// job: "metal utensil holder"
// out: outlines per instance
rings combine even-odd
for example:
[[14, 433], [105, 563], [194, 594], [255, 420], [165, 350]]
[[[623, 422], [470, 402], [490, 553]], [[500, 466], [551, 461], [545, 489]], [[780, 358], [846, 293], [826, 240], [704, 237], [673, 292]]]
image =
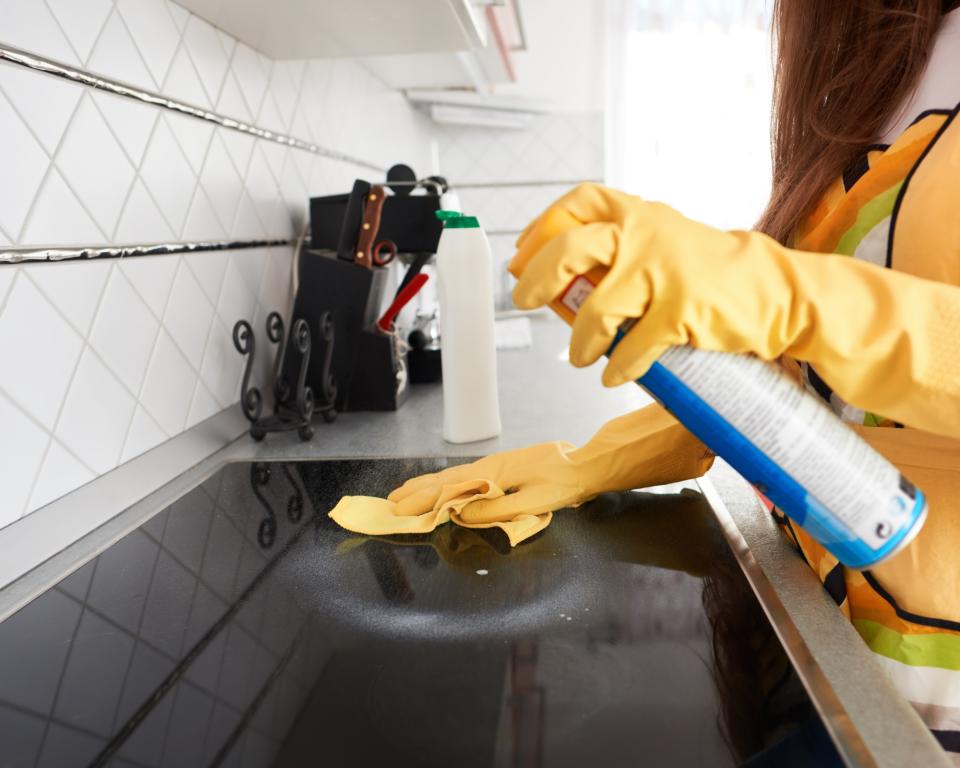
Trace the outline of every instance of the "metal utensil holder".
[[[246, 357], [240, 402], [245, 417], [251, 422], [250, 433], [254, 440], [263, 440], [267, 433], [297, 430], [300, 440], [307, 441], [313, 437], [314, 431], [311, 421], [314, 413], [320, 413], [326, 422], [332, 422], [336, 417], [335, 403], [337, 387], [330, 370], [334, 339], [334, 326], [329, 312], [324, 312], [319, 319], [319, 336], [322, 347], [322, 372], [317, 402], [312, 388], [305, 383], [311, 354], [312, 340], [308, 323], [302, 318], [294, 321], [289, 346], [284, 333], [284, 323], [278, 312], [271, 312], [266, 319], [266, 333], [269, 341], [277, 345], [272, 372], [272, 389], [274, 397], [274, 407], [272, 415], [262, 416], [263, 396], [259, 388], [250, 383], [256, 352], [256, 341], [253, 329], [247, 320], [238, 320], [233, 329], [233, 343], [238, 352]], [[299, 355], [296, 383], [293, 387], [283, 372], [283, 353], [288, 348]]]

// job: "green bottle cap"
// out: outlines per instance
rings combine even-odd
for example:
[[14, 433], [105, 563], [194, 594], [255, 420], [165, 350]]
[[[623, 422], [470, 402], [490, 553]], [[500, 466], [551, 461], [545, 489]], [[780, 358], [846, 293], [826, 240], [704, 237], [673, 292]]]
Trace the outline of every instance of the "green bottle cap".
[[443, 222], [444, 228], [479, 228], [479, 223], [476, 217], [466, 215], [459, 211], [445, 210], [441, 209], [434, 212], [437, 219]]

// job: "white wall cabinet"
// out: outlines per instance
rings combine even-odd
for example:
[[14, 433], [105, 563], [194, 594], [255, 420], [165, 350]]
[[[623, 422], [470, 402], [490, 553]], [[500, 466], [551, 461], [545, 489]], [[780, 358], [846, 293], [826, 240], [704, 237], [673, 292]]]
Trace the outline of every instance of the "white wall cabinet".
[[450, 88], [466, 88], [482, 90], [487, 86], [515, 82], [512, 52], [523, 48], [524, 42], [515, 1], [511, 1], [482, 9], [481, 25], [486, 36], [486, 45], [466, 51], [436, 52], [401, 55], [380, 55], [363, 59], [366, 67], [385, 83], [400, 90]]
[[376, 56], [386, 54], [403, 54], [453, 52], [484, 48], [488, 44], [484, 11], [469, 0], [300, 0], [174, 0], [179, 4], [254, 48], [275, 59]]

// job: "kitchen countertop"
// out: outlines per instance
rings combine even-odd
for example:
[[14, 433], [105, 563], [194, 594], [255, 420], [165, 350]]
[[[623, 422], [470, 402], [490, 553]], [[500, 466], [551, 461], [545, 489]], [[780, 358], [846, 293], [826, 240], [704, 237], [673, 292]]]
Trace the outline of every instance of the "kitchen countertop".
[[600, 385], [601, 364], [587, 369], [575, 369], [565, 358], [570, 329], [552, 317], [537, 315], [531, 318], [534, 345], [530, 348], [498, 351], [498, 382], [502, 427], [502, 434], [498, 438], [465, 444], [451, 444], [442, 439], [442, 392], [440, 384], [413, 385], [407, 400], [397, 412], [342, 413], [331, 426], [318, 422], [315, 436], [310, 443], [300, 442], [295, 433], [268, 436], [263, 443], [253, 445], [251, 455], [280, 459], [341, 457], [477, 456], [552, 440], [566, 440], [575, 444], [585, 443], [606, 420], [651, 403], [653, 399], [638, 387], [631, 385], [608, 390]]
[[[34, 565], [23, 551], [40, 541], [57, 554], [0, 590], [0, 620], [101, 552], [228, 462], [258, 460], [282, 461], [339, 458], [469, 457], [558, 438], [582, 444], [608, 419], [651, 402], [638, 387], [624, 386], [610, 391], [599, 385], [600, 366], [577, 371], [564, 358], [568, 330], [554, 318], [533, 317], [533, 349], [500, 351], [498, 358], [503, 434], [496, 439], [464, 445], [449, 445], [441, 437], [442, 403], [440, 386], [415, 385], [407, 402], [397, 413], [342, 413], [332, 425], [317, 421], [314, 440], [302, 444], [294, 434], [272, 435], [259, 444], [242, 434], [246, 427], [237, 408], [225, 412], [0, 532], [0, 549], [19, 558], [10, 573], [18, 575]], [[879, 765], [901, 765], [922, 758], [926, 765], [947, 764], [942, 752], [905, 700], [895, 691], [849, 623], [845, 621], [808, 568], [789, 547], [743, 481], [720, 460], [700, 485], [717, 516], [728, 542], [830, 731], [842, 741], [841, 752], [848, 761], [876, 760]], [[73, 545], [56, 544], [56, 536], [78, 538], [96, 528]], [[210, 450], [241, 434], [216, 453]]]

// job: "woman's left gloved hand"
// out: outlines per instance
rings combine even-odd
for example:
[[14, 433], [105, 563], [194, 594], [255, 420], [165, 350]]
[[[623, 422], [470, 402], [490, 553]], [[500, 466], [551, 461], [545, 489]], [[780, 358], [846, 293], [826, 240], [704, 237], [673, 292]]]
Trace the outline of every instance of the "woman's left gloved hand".
[[588, 366], [606, 352], [623, 320], [640, 318], [613, 353], [602, 377], [610, 387], [639, 378], [668, 346], [688, 344], [708, 350], [755, 354], [770, 361], [784, 354], [809, 362], [838, 395], [853, 405], [915, 427], [942, 434], [960, 436], [960, 288], [921, 279], [837, 255], [791, 251], [761, 233], [723, 231], [689, 220], [667, 206], [587, 183], [562, 196], [520, 235], [514, 265], [524, 265], [513, 297], [518, 307], [534, 309], [562, 295], [574, 277], [598, 267], [609, 270], [576, 314], [570, 350], [573, 365]]

